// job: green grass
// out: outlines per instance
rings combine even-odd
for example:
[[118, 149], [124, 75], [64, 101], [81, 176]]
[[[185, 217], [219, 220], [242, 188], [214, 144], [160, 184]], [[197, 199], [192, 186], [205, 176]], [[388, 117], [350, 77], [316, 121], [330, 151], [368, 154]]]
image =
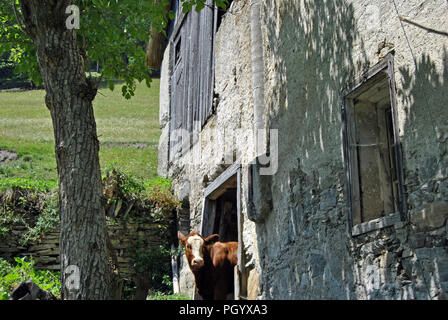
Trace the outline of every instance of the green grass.
[[10, 188], [19, 187], [23, 189], [27, 189], [32, 190], [39, 192], [45, 193], [55, 188], [56, 187], [56, 183], [52, 181], [36, 180], [31, 179], [27, 178], [13, 178], [8, 177], [0, 179], [0, 191], [5, 190]]
[[[157, 174], [157, 146], [160, 133], [158, 118], [159, 92], [159, 79], [154, 79], [150, 89], [143, 83], [138, 85], [135, 96], [130, 100], [124, 99], [121, 94], [120, 85], [117, 84], [114, 91], [104, 88], [100, 89], [94, 101], [94, 107], [100, 146], [100, 160], [102, 168], [117, 167], [121, 168], [147, 180], [155, 178]], [[57, 181], [56, 163], [54, 152], [54, 138], [50, 114], [44, 103], [45, 90], [31, 90], [29, 91], [0, 91], [0, 149], [7, 149], [19, 153], [19, 160], [0, 166], [0, 179], [7, 177], [24, 178], [47, 181]], [[145, 148], [138, 148], [134, 146], [142, 146]]]

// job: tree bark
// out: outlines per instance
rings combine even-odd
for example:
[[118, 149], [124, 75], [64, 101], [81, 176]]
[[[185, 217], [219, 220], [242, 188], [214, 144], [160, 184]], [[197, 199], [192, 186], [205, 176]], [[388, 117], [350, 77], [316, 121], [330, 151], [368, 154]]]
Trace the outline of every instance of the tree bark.
[[[168, 40], [164, 33], [159, 31], [151, 25], [150, 30], [150, 36], [149, 40], [147, 44], [146, 55], [146, 65], [151, 68], [159, 69], [162, 63], [164, 51]], [[166, 17], [168, 22], [168, 14], [170, 10], [170, 5], [164, 7], [165, 18]], [[161, 0], [154, 0], [154, 2], [159, 2], [160, 4]], [[163, 28], [166, 32], [167, 27]]]
[[108, 243], [99, 159], [99, 145], [92, 103], [97, 91], [97, 84], [86, 78], [83, 59], [76, 38], [75, 30], [68, 30], [65, 22], [68, 16], [65, 12], [67, 6], [71, 4], [71, 0], [19, 0], [27, 32], [35, 44], [40, 69], [46, 92], [45, 102], [51, 114], [54, 129], [56, 158], [59, 181], [59, 204], [61, 219], [60, 245], [61, 261], [62, 299], [109, 299], [114, 298], [115, 281], [113, 271], [114, 267], [109, 257]]

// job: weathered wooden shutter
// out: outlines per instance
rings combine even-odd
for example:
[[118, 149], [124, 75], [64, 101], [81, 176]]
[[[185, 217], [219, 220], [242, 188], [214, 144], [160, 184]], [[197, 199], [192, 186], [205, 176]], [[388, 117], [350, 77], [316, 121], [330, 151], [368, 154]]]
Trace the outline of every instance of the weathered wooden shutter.
[[200, 41], [200, 48], [199, 50], [201, 58], [200, 66], [201, 70], [200, 96], [199, 115], [201, 129], [212, 112], [213, 92], [213, 82], [214, 74], [213, 70], [214, 48], [214, 19], [215, 13], [213, 0], [207, 0], [206, 5], [201, 11], [201, 20]]
[[190, 139], [193, 138], [193, 132], [198, 129], [195, 127], [195, 114], [198, 109], [199, 103], [198, 99], [200, 94], [199, 89], [199, 83], [201, 75], [198, 69], [200, 62], [201, 58], [199, 52], [200, 35], [201, 25], [201, 14], [193, 10], [190, 14], [190, 43], [189, 76], [189, 81], [188, 92], [189, 96], [188, 103], [189, 107], [188, 114], [189, 115], [188, 122], [188, 129], [190, 133]]
[[[212, 112], [214, 84], [214, 70], [213, 66], [214, 52], [215, 16], [216, 12], [213, 0], [207, 0], [206, 5], [200, 12], [190, 11], [185, 17], [179, 16], [180, 25], [174, 35], [173, 48], [173, 70], [171, 78], [171, 115], [170, 160], [174, 160], [175, 155], [180, 156], [195, 142], [197, 137], [194, 133], [199, 133]], [[190, 134], [181, 134], [182, 131]]]
[[182, 152], [181, 145], [181, 138], [179, 134], [182, 127], [182, 113], [184, 93], [184, 66], [185, 60], [183, 57], [183, 52], [182, 48], [184, 44], [183, 33], [181, 30], [173, 43], [173, 58], [172, 62], [173, 68], [173, 72], [171, 78], [171, 98], [170, 123], [170, 149], [169, 156], [170, 160], [174, 159], [176, 155]]

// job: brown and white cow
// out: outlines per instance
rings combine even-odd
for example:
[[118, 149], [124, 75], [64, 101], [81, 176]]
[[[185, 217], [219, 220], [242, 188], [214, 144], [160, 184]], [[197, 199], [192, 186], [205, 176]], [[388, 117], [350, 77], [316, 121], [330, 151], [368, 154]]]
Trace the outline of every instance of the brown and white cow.
[[237, 263], [237, 254], [238, 242], [218, 242], [219, 234], [214, 234], [204, 239], [198, 232], [192, 232], [185, 237], [179, 230], [178, 237], [181, 243], [185, 248], [185, 253], [190, 268], [194, 275], [197, 293], [205, 300], [224, 300], [229, 294], [233, 294], [234, 286], [234, 267]]

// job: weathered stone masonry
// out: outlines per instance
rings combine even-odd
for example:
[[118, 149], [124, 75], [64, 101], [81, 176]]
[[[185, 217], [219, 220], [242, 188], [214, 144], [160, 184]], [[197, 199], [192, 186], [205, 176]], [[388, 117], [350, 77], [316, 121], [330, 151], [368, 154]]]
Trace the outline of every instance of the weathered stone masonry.
[[[434, 33], [399, 20], [400, 15], [433, 29], [448, 31], [448, 4], [444, 1], [331, 1], [265, 0], [260, 2], [263, 41], [265, 104], [264, 118], [269, 129], [278, 129], [278, 171], [270, 177], [255, 177], [251, 183], [247, 165], [241, 167], [241, 252], [250, 275], [246, 280], [250, 298], [273, 299], [442, 299], [448, 296], [448, 143], [448, 99], [446, 93], [448, 86], [448, 37]], [[405, 206], [404, 219], [392, 222], [389, 226], [353, 236], [349, 231], [347, 184], [344, 153], [341, 109], [344, 99], [343, 92], [392, 51], [393, 59], [396, 108], [396, 123], [401, 144]], [[185, 210], [190, 222], [189, 229], [200, 229], [204, 189], [224, 171], [221, 132], [253, 128], [253, 113], [250, 15], [251, 1], [234, 0], [217, 31], [215, 41], [215, 95], [220, 98], [215, 112], [207, 121], [199, 136], [199, 143], [181, 157], [170, 162], [160, 153], [159, 172], [173, 178], [177, 194], [187, 205]], [[169, 138], [169, 67], [169, 50], [166, 49], [161, 84], [161, 146], [166, 145]], [[253, 144], [247, 135], [235, 136], [235, 157], [251, 160], [246, 152]], [[181, 274], [181, 291], [192, 292], [191, 274], [184, 268]], [[256, 222], [249, 220], [260, 207], [270, 208], [264, 218]], [[251, 193], [266, 195], [267, 204], [251, 203]], [[199, 153], [200, 160], [191, 165]]]

